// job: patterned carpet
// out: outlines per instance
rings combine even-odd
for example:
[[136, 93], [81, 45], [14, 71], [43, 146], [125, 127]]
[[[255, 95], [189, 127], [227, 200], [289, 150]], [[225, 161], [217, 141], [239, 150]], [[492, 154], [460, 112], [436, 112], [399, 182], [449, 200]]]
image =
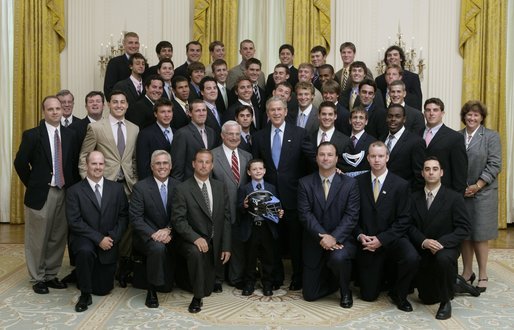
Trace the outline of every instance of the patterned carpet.
[[[75, 313], [73, 309], [80, 293], [74, 287], [63, 290], [53, 290], [47, 295], [37, 295], [32, 291], [24, 263], [23, 244], [0, 244], [0, 329], [34, 329], [38, 328], [65, 329], [87, 329], [198, 328], [224, 329], [231, 328], [270, 329], [309, 329], [321, 327], [343, 327], [353, 329], [469, 329], [484, 328], [491, 329], [512, 328], [514, 324], [514, 254], [512, 250], [492, 250], [490, 255], [489, 286], [488, 291], [477, 298], [466, 296], [458, 296], [452, 301], [453, 317], [445, 321], [439, 321], [434, 318], [438, 305], [422, 306], [414, 294], [409, 297], [415, 312], [405, 313], [397, 310], [383, 293], [377, 302], [367, 303], [354, 296], [354, 308], [344, 310], [338, 306], [339, 298], [334, 295], [316, 302], [307, 302], [302, 299], [300, 292], [289, 292], [283, 289], [274, 292], [273, 297], [264, 297], [259, 289], [250, 297], [241, 296], [241, 291], [225, 285], [223, 293], [204, 298], [204, 307], [200, 313], [193, 315], [186, 311], [192, 295], [177, 289], [168, 294], [159, 294], [160, 308], [150, 310], [144, 306], [146, 292], [142, 290], [116, 287], [110, 295], [103, 297], [93, 296], [93, 304], [85, 313]], [[66, 275], [71, 268], [67, 264], [60, 273]]]

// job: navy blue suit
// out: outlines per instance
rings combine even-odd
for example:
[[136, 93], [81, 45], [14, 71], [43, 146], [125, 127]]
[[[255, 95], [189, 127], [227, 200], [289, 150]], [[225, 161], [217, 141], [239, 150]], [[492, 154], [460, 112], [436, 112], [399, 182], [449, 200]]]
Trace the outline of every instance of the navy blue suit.
[[[171, 151], [171, 145], [165, 137], [163, 132], [158, 124], [156, 122], [140, 131], [137, 138], [136, 145], [136, 159], [138, 179], [141, 180], [151, 175], [152, 175], [151, 166], [151, 155], [156, 150], [164, 150], [170, 153]], [[175, 129], [169, 128], [174, 134]]]
[[[355, 179], [347, 176], [335, 174], [331, 183], [327, 199], [325, 199], [324, 191], [319, 173], [316, 172], [299, 180], [298, 203], [299, 219], [304, 228], [303, 243], [303, 293], [304, 299], [310, 301], [318, 299], [331, 293], [339, 287], [343, 294], [348, 293], [351, 274], [352, 261], [356, 252], [356, 243], [353, 233], [359, 217], [360, 199], [357, 183]], [[321, 248], [319, 234], [329, 234], [335, 238], [338, 243], [344, 245], [344, 249], [329, 251]]]

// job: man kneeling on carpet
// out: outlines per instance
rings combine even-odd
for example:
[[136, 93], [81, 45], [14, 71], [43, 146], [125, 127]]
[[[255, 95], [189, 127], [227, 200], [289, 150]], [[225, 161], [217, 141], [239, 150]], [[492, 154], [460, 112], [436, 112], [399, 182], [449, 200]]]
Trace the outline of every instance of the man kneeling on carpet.
[[77, 286], [81, 291], [80, 297], [75, 307], [76, 312], [84, 312], [92, 302], [91, 294], [100, 295], [107, 295], [114, 287], [114, 278], [118, 256], [118, 244], [127, 227], [128, 219], [128, 203], [122, 184], [108, 180], [103, 177], [105, 162], [103, 154], [98, 151], [91, 151], [86, 158], [86, 165], [87, 175], [85, 179], [69, 188], [66, 199], [66, 215], [69, 227], [70, 252], [75, 256], [77, 279]]

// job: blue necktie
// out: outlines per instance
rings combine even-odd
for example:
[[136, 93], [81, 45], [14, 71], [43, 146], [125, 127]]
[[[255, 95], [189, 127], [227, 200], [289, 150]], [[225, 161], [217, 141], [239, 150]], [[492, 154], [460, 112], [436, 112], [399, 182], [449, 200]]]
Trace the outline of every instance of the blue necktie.
[[166, 185], [163, 183], [161, 186], [160, 193], [164, 208], [166, 211], [167, 201], [167, 192]]
[[281, 143], [280, 134], [281, 130], [278, 128], [275, 129], [275, 134], [273, 138], [272, 153], [272, 158], [276, 168], [278, 169], [279, 160], [280, 160], [281, 147]]

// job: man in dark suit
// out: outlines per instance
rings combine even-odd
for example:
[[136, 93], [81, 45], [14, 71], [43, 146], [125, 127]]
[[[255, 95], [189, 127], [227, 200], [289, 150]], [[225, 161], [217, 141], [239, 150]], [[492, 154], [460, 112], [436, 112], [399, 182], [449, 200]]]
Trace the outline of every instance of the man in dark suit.
[[361, 61], [355, 61], [350, 65], [349, 70], [349, 76], [347, 84], [345, 89], [342, 89], [339, 102], [340, 101], [344, 107], [351, 111], [355, 105], [359, 95], [359, 85], [366, 77], [369, 71], [365, 63]]
[[73, 115], [74, 103], [74, 97], [72, 93], [68, 90], [65, 89], [58, 92], [56, 96], [61, 103], [62, 111], [63, 109], [63, 114], [61, 118], [61, 125], [65, 127], [69, 126], [74, 122], [79, 120], [79, 118]]
[[420, 131], [424, 128], [425, 124], [425, 120], [421, 111], [417, 110], [410, 106], [405, 103], [405, 98], [406, 94], [405, 85], [402, 80], [395, 80], [390, 83], [388, 87], [388, 93], [392, 103], [400, 104], [404, 107], [406, 119], [405, 124], [406, 129], [418, 136]]
[[87, 131], [87, 127], [90, 123], [95, 122], [101, 119], [103, 114], [104, 104], [105, 98], [103, 93], [99, 91], [91, 91], [86, 95], [85, 100], [85, 105], [87, 113], [86, 117], [73, 122], [69, 127], [71, 129], [75, 132], [77, 139], [77, 150], [80, 150]]
[[[240, 127], [237, 122], [232, 120], [224, 123], [221, 132], [222, 144], [212, 150], [214, 159], [213, 178], [218, 180], [224, 182], [228, 194], [231, 214], [232, 238], [232, 252], [231, 259], [229, 263], [228, 275], [229, 283], [236, 286], [243, 282], [244, 262], [244, 246], [239, 236], [239, 232], [237, 218], [237, 192], [240, 187], [245, 185], [247, 181], [247, 176], [245, 172], [248, 163], [252, 157], [252, 155], [238, 148], [241, 140], [241, 132]], [[224, 269], [222, 264], [217, 262], [217, 274], [214, 292], [221, 292], [224, 275]]]
[[129, 210], [130, 221], [134, 231], [133, 242], [135, 249], [146, 256], [146, 277], [148, 284], [148, 289], [145, 304], [148, 308], [157, 308], [159, 304], [156, 290], [163, 287], [171, 288], [173, 284], [172, 267], [169, 257], [171, 247], [172, 233], [170, 218], [174, 191], [180, 182], [169, 177], [172, 166], [170, 154], [163, 150], [157, 150], [152, 153], [151, 160], [151, 167], [152, 175], [138, 182], [134, 187]]
[[418, 289], [420, 300], [427, 305], [441, 302], [435, 318], [443, 320], [451, 317], [451, 305], [450, 301], [454, 295], [454, 287], [457, 275], [457, 262], [460, 252], [460, 246], [463, 240], [467, 238], [471, 231], [471, 227], [462, 194], [457, 193], [447, 188], [441, 184], [441, 178], [444, 170], [436, 157], [432, 156], [425, 160], [422, 173], [425, 180], [425, 188], [412, 195], [411, 215], [413, 223], [409, 230], [409, 236], [421, 257], [421, 265], [416, 277], [415, 283]]
[[290, 75], [290, 71], [287, 65], [280, 63], [276, 65], [275, 65], [273, 73], [269, 74], [268, 78], [267, 78], [265, 90], [266, 92], [266, 98], [268, 98], [272, 95], [272, 91], [275, 89], [276, 85], [282, 82], [290, 80], [289, 79]]
[[139, 53], [135, 53], [129, 57], [129, 66], [131, 73], [129, 77], [116, 83], [111, 91], [116, 90], [120, 90], [124, 92], [127, 97], [127, 101], [129, 106], [135, 104], [139, 99], [143, 97], [144, 93], [143, 80], [143, 75], [145, 68], [146, 64], [146, 60], [143, 55]]
[[155, 150], [164, 150], [170, 153], [171, 149], [171, 145], [175, 131], [170, 125], [174, 114], [172, 103], [166, 99], [158, 99], [153, 106], [153, 113], [156, 119], [156, 122], [142, 130], [138, 135], [136, 143], [136, 156], [138, 179], [141, 180], [151, 175], [151, 156]]
[[[329, 80], [323, 83], [321, 92], [322, 92], [323, 101], [329, 101], [333, 103], [336, 107], [336, 120], [334, 124], [335, 128], [341, 133], [347, 136], [351, 134], [350, 116], [350, 112], [340, 101], [341, 89], [338, 82], [334, 80]], [[343, 150], [339, 150], [340, 153]]]
[[194, 40], [187, 43], [186, 46], [186, 55], [187, 59], [185, 63], [175, 69], [174, 77], [182, 76], [188, 79], [190, 78], [188, 74], [188, 66], [192, 63], [199, 62], [201, 58], [202, 52], [202, 46], [200, 42]]
[[66, 201], [66, 212], [70, 233], [70, 251], [74, 256], [76, 263], [77, 283], [82, 293], [74, 309], [78, 312], [84, 312], [92, 302], [91, 294], [102, 296], [108, 294], [113, 288], [114, 278], [118, 256], [118, 247], [128, 222], [128, 204], [123, 185], [103, 178], [103, 171], [105, 164], [105, 159], [100, 151], [91, 151], [86, 158], [87, 174], [84, 180], [76, 184], [68, 190]]
[[[156, 45], [155, 49], [157, 57], [159, 61], [159, 62], [164, 59], [168, 59], [171, 60], [173, 56], [173, 45], [168, 41], [161, 41]], [[159, 63], [145, 70], [145, 77], [152, 75], [158, 74], [159, 67]]]
[[[162, 97], [170, 100], [174, 100], [174, 95], [172, 89], [172, 79], [174, 75], [174, 64], [172, 60], [168, 58], [163, 58], [165, 59], [160, 60], [157, 66], [157, 73], [162, 79], [164, 83]], [[150, 74], [146, 76], [151, 76]]]
[[199, 62], [194, 62], [196, 63], [191, 63], [188, 67], [188, 75], [190, 78], [189, 86], [190, 88], [190, 93], [188, 101], [190, 102], [196, 99], [203, 99], [201, 92], [200, 84], [202, 80], [205, 76], [205, 67], [203, 63]]
[[162, 99], [164, 82], [158, 75], [154, 75], [147, 78], [144, 83], [145, 93], [135, 104], [130, 104], [126, 114], [126, 119], [137, 125], [140, 130], [149, 126], [155, 122], [156, 118], [154, 115], [154, 105], [157, 100]]
[[137, 33], [133, 32], [127, 32], [123, 38], [123, 48], [125, 52], [124, 54], [115, 57], [111, 59], [107, 65], [105, 75], [103, 91], [106, 96], [110, 95], [111, 91], [116, 83], [129, 77], [131, 73], [129, 66], [129, 57], [134, 54], [139, 52], [140, 45], [139, 40]]
[[221, 118], [223, 114], [217, 107], [217, 102], [219, 90], [215, 79], [209, 76], [203, 78], [199, 86], [201, 93], [203, 99], [206, 105], [208, 110], [205, 125], [213, 129], [218, 137], [221, 133]]
[[175, 76], [172, 80], [172, 87], [175, 97], [172, 101], [173, 102], [174, 116], [172, 121], [171, 126], [177, 130], [189, 124], [191, 119], [189, 113], [189, 104], [188, 100], [190, 92], [189, 83], [186, 77], [182, 76]]
[[[334, 124], [337, 118], [336, 107], [333, 102], [325, 101], [321, 103], [318, 115], [319, 117], [319, 130], [310, 134], [310, 138], [313, 144], [317, 146], [324, 142], [331, 142], [336, 147], [337, 155], [341, 155], [347, 148], [350, 143], [350, 138], [335, 129]], [[341, 166], [342, 159], [338, 159], [338, 166]]]
[[[285, 122], [285, 118], [287, 114], [287, 106], [282, 98], [274, 96], [267, 101], [266, 106], [270, 124], [261, 130], [254, 134], [252, 150], [254, 158], [259, 158], [265, 161], [266, 172], [265, 181], [269, 182], [276, 187], [284, 210], [284, 219], [280, 222], [281, 230], [281, 244], [289, 243], [289, 247], [293, 269], [292, 280], [289, 287], [292, 290], [300, 290], [302, 286], [302, 265], [301, 242], [302, 229], [298, 219], [297, 202], [297, 194], [298, 180], [316, 166], [315, 161], [315, 149], [304, 129]], [[283, 266], [278, 257], [275, 271], [278, 275], [274, 284], [279, 285], [283, 280]]]
[[228, 75], [227, 67], [227, 63], [222, 59], [218, 59], [213, 62], [212, 66], [212, 70], [213, 76], [217, 82], [218, 92], [218, 96], [216, 102], [216, 106], [222, 114], [228, 109], [228, 92], [226, 84], [227, 75]]
[[315, 88], [313, 84], [308, 82], [299, 82], [295, 88], [296, 95], [298, 103], [298, 106], [292, 114], [289, 112], [288, 117], [289, 122], [299, 127], [304, 128], [307, 132], [309, 136], [318, 130], [319, 124], [318, 113], [318, 109], [314, 107], [312, 103], [314, 98], [314, 92]]
[[[393, 45], [387, 49], [384, 55], [384, 63], [387, 65], [395, 64], [401, 66], [404, 71], [401, 79], [405, 83], [407, 95], [410, 96], [406, 99], [406, 103], [416, 109], [421, 109], [422, 105], [422, 94], [419, 76], [415, 73], [409, 71], [404, 69], [406, 58], [403, 50], [400, 46]], [[387, 84], [385, 78], [385, 74], [381, 74], [375, 80], [378, 88], [384, 95], [387, 91]]]
[[343, 149], [340, 161], [339, 168], [347, 175], [355, 176], [367, 171], [369, 171], [370, 167], [367, 158], [368, 151], [370, 144], [377, 140], [374, 137], [370, 135], [364, 130], [368, 122], [368, 112], [360, 106], [353, 109], [350, 113], [350, 124], [352, 128], [350, 140], [345, 149]]
[[[241, 62], [237, 65], [233, 67], [228, 71], [227, 82], [227, 88], [233, 89], [238, 78], [246, 74], [247, 67], [246, 63], [249, 59], [254, 58], [256, 50], [253, 41], [248, 39], [240, 41], [240, 47], [239, 52], [242, 58]], [[260, 88], [265, 88], [265, 79], [264, 74], [260, 71], [256, 80]]]
[[422, 165], [425, 157], [425, 144], [422, 138], [415, 133], [410, 131], [405, 127], [406, 119], [405, 109], [402, 105], [393, 103], [388, 107], [386, 120], [389, 130], [388, 135], [380, 138], [385, 143], [389, 150], [389, 159], [387, 163], [387, 168], [393, 173], [408, 181], [413, 192], [419, 190], [423, 187], [423, 180], [421, 176]]
[[14, 161], [14, 167], [20, 179], [26, 188], [24, 200], [25, 210], [25, 255], [29, 276], [35, 293], [44, 294], [49, 292], [48, 287], [59, 289], [67, 288], [65, 284], [56, 278], [61, 266], [67, 239], [67, 230], [65, 212], [65, 189], [79, 180], [77, 169], [78, 152], [76, 148], [77, 142], [73, 131], [61, 126], [62, 107], [60, 102], [56, 96], [46, 96], [42, 103], [42, 111], [44, 118], [37, 127], [28, 130], [23, 133], [21, 142]]
[[[298, 69], [293, 65], [294, 57], [294, 46], [287, 44], [282, 44], [279, 49], [279, 55], [280, 65], [284, 65], [287, 70], [284, 74], [280, 73], [280, 75], [287, 75], [286, 80], [294, 87], [298, 81]], [[269, 98], [272, 92], [276, 87], [277, 82], [276, 78], [275, 69], [274, 72], [268, 75], [266, 82], [265, 90]], [[275, 68], [277, 69], [278, 64]]]
[[261, 128], [264, 120], [263, 117], [263, 113], [259, 109], [259, 105], [256, 100], [253, 93], [252, 81], [245, 76], [243, 76], [238, 78], [235, 84], [234, 89], [230, 92], [235, 94], [236, 100], [229, 107], [222, 117], [222, 123], [223, 123], [229, 120], [234, 120], [235, 116], [236, 109], [243, 105], [250, 106], [253, 110], [253, 128], [257, 130]]
[[444, 108], [444, 104], [439, 98], [431, 98], [425, 101], [424, 108], [424, 113], [426, 121], [426, 127], [422, 133], [423, 138], [426, 144], [426, 156], [436, 156], [441, 164], [441, 166], [444, 170], [444, 175], [442, 178], [442, 184], [447, 187], [460, 193], [464, 194], [467, 184], [468, 161], [465, 146], [465, 142], [461, 134], [443, 124]]
[[173, 139], [171, 150], [171, 155], [174, 162], [172, 173], [173, 177], [180, 181], [184, 181], [193, 175], [192, 161], [197, 151], [201, 149], [211, 149], [219, 145], [219, 138], [211, 128], [206, 126], [205, 123], [207, 116], [207, 109], [203, 100], [194, 100], [190, 105], [191, 123], [177, 131]]
[[336, 173], [337, 155], [337, 150], [335, 145], [329, 142], [322, 142], [318, 147], [316, 159], [319, 171], [300, 179], [298, 191], [298, 202], [299, 218], [304, 228], [303, 243], [303, 298], [308, 301], [313, 301], [332, 293], [339, 287], [341, 296], [340, 306], [344, 308], [351, 308], [353, 304], [352, 292], [349, 287], [351, 277], [352, 261], [356, 253], [356, 243], [353, 232], [359, 218], [359, 191], [355, 179]]
[[236, 122], [240, 125], [241, 129], [241, 136], [240, 143], [238, 147], [239, 148], [252, 154], [252, 135], [256, 132], [252, 125], [253, 121], [253, 110], [250, 106], [242, 105], [236, 109], [235, 118]]
[[[418, 267], [419, 257], [415, 249], [405, 235], [411, 224], [409, 195], [410, 191], [408, 182], [389, 171], [386, 166], [388, 159], [388, 149], [381, 140], [370, 144], [368, 158], [372, 172], [365, 173], [357, 177], [360, 194], [360, 218], [354, 232], [355, 236], [360, 243], [357, 255], [358, 282], [359, 282], [362, 300], [373, 301], [377, 299], [384, 281], [389, 282], [389, 295], [399, 310], [409, 312], [413, 310], [407, 296], [412, 279]], [[386, 271], [390, 268], [394, 268], [394, 272]]]
[[171, 219], [174, 230], [178, 235], [177, 239], [179, 253], [186, 259], [190, 285], [192, 285], [193, 297], [188, 309], [191, 314], [201, 311], [203, 297], [210, 295], [213, 290], [215, 273], [215, 261], [220, 258], [224, 264], [230, 260], [231, 235], [230, 210], [227, 191], [222, 182], [209, 178], [213, 168], [213, 155], [209, 150], [201, 149], [195, 153], [193, 161], [194, 175], [178, 186], [172, 202], [172, 210]]
[[366, 132], [371, 135], [376, 139], [379, 139], [383, 135], [387, 134], [386, 113], [385, 109], [381, 100], [381, 96], [377, 94], [377, 88], [375, 82], [369, 79], [364, 79], [359, 85], [359, 96], [354, 105], [361, 105], [368, 113], [368, 122], [365, 128]]

